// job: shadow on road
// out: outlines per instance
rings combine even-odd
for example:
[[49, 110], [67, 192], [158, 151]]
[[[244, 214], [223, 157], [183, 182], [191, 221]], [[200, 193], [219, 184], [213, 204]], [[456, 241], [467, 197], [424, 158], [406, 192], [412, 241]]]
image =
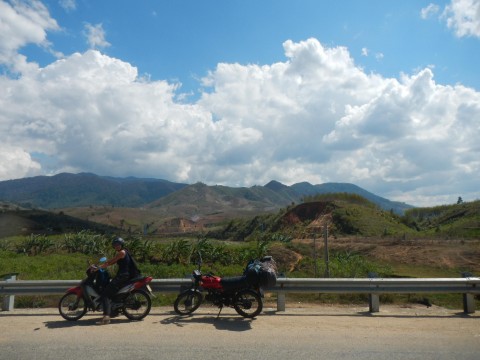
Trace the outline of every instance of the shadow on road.
[[256, 319], [249, 319], [236, 317], [224, 316], [217, 317], [213, 316], [197, 315], [181, 316], [176, 315], [166, 318], [158, 323], [168, 325], [175, 325], [181, 327], [187, 326], [193, 324], [205, 324], [214, 326], [217, 330], [236, 331], [238, 332], [243, 331], [251, 330], [251, 323]]
[[[90, 326], [100, 326], [95, 323], [102, 317], [100, 316], [97, 318], [83, 319], [76, 321], [69, 321], [61, 319], [61, 320], [50, 321], [44, 322], [46, 328], [52, 329], [67, 328], [75, 327]], [[110, 324], [107, 326], [115, 326], [115, 324], [119, 324], [126, 323], [131, 321], [127, 319], [112, 319]]]
[[360, 317], [393, 318], [403, 318], [407, 319], [414, 318], [423, 318], [427, 319], [440, 318], [444, 319], [449, 318], [465, 318], [476, 319], [478, 320], [479, 316], [475, 314], [470, 314], [462, 312], [447, 314], [420, 314], [413, 312], [409, 314], [377, 313], [372, 313], [368, 311], [363, 311], [348, 313], [331, 313], [311, 312], [297, 313], [299, 312], [291, 313], [287, 313], [279, 311], [274, 310], [270, 311], [265, 311], [262, 315], [273, 315], [277, 316], [298, 317], [315, 317], [313, 316], [322, 317]]

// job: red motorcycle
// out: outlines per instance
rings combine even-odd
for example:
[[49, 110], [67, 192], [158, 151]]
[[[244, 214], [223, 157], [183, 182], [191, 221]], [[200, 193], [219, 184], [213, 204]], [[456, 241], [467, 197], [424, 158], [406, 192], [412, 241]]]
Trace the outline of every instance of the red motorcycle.
[[[100, 294], [110, 280], [107, 271], [99, 268], [95, 265], [90, 265], [87, 270], [87, 276], [78, 286], [70, 288], [62, 297], [59, 302], [58, 308], [61, 316], [65, 319], [71, 321], [76, 321], [83, 317], [87, 311], [103, 311], [103, 308]], [[147, 316], [151, 309], [151, 298], [153, 294], [149, 284], [153, 278], [149, 276], [140, 276], [132, 279], [115, 294], [111, 301], [112, 311], [112, 315], [124, 314], [129, 320], [140, 320]], [[106, 257], [99, 260], [106, 261]]]
[[[177, 314], [182, 315], [187, 315], [192, 313], [197, 310], [204, 300], [209, 301], [220, 308], [219, 315], [224, 306], [233, 307], [238, 314], [246, 318], [253, 318], [260, 314], [263, 308], [262, 292], [261, 287], [266, 285], [270, 286], [274, 285], [273, 280], [276, 280], [276, 267], [273, 268], [274, 261], [270, 256], [254, 263], [249, 263], [243, 275], [238, 277], [223, 278], [210, 274], [203, 275], [199, 269], [193, 271], [192, 286], [179, 294], [174, 303], [174, 309]], [[261, 269], [261, 265], [266, 263], [266, 261], [270, 261], [271, 267], [270, 276], [264, 276], [265, 274]], [[267, 285], [266, 277], [270, 280]], [[205, 296], [202, 292], [206, 292]], [[259, 264], [257, 268], [254, 267]]]

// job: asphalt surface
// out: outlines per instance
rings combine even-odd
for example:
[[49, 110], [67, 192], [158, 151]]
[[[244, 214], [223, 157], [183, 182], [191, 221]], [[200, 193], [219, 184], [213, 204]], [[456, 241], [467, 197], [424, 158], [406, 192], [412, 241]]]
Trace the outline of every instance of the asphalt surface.
[[242, 318], [231, 309], [224, 309], [220, 317], [216, 318], [218, 309], [203, 305], [196, 313], [188, 317], [179, 317], [169, 308], [154, 308], [149, 316], [140, 322], [130, 322], [123, 316], [113, 319], [110, 325], [101, 326], [94, 324], [100, 314], [88, 314], [78, 322], [69, 322], [62, 319], [56, 309], [16, 309], [10, 312], [0, 312], [0, 359], [32, 359], [36, 360], [67, 359], [110, 360], [117, 359], [260, 359], [264, 360], [275, 359], [422, 359], [451, 360], [480, 359], [480, 313], [466, 315], [460, 310], [447, 310], [433, 306], [429, 308], [422, 306], [403, 307], [382, 305], [379, 313], [369, 314], [368, 308], [349, 306], [314, 306], [289, 308], [284, 312], [278, 312], [273, 308], [265, 308], [261, 315], [252, 320]]

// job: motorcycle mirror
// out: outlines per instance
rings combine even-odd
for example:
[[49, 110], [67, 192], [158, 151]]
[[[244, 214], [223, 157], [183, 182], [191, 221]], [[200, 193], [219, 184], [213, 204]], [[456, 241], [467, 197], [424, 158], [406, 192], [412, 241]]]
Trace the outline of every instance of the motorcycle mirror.
[[106, 262], [107, 260], [107, 258], [105, 257], [103, 257], [99, 259], [99, 262], [100, 264]]
[[198, 251], [198, 261], [197, 266], [198, 264], [198, 269], [200, 269], [202, 264], [202, 258], [201, 253], [202, 252]]

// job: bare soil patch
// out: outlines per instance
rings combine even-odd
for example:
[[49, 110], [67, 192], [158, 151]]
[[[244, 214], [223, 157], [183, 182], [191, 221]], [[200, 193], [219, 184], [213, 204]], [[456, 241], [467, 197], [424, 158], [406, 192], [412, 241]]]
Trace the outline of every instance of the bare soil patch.
[[[328, 243], [329, 251], [349, 251], [359, 253], [370, 259], [390, 264], [409, 265], [463, 270], [467, 269], [476, 275], [480, 275], [480, 240], [461, 240], [401, 239], [372, 238], [354, 237], [344, 237], [340, 238], [329, 238]], [[323, 254], [324, 244], [323, 238], [316, 240], [318, 254]], [[313, 239], [296, 239], [295, 243], [311, 244], [313, 250]]]

